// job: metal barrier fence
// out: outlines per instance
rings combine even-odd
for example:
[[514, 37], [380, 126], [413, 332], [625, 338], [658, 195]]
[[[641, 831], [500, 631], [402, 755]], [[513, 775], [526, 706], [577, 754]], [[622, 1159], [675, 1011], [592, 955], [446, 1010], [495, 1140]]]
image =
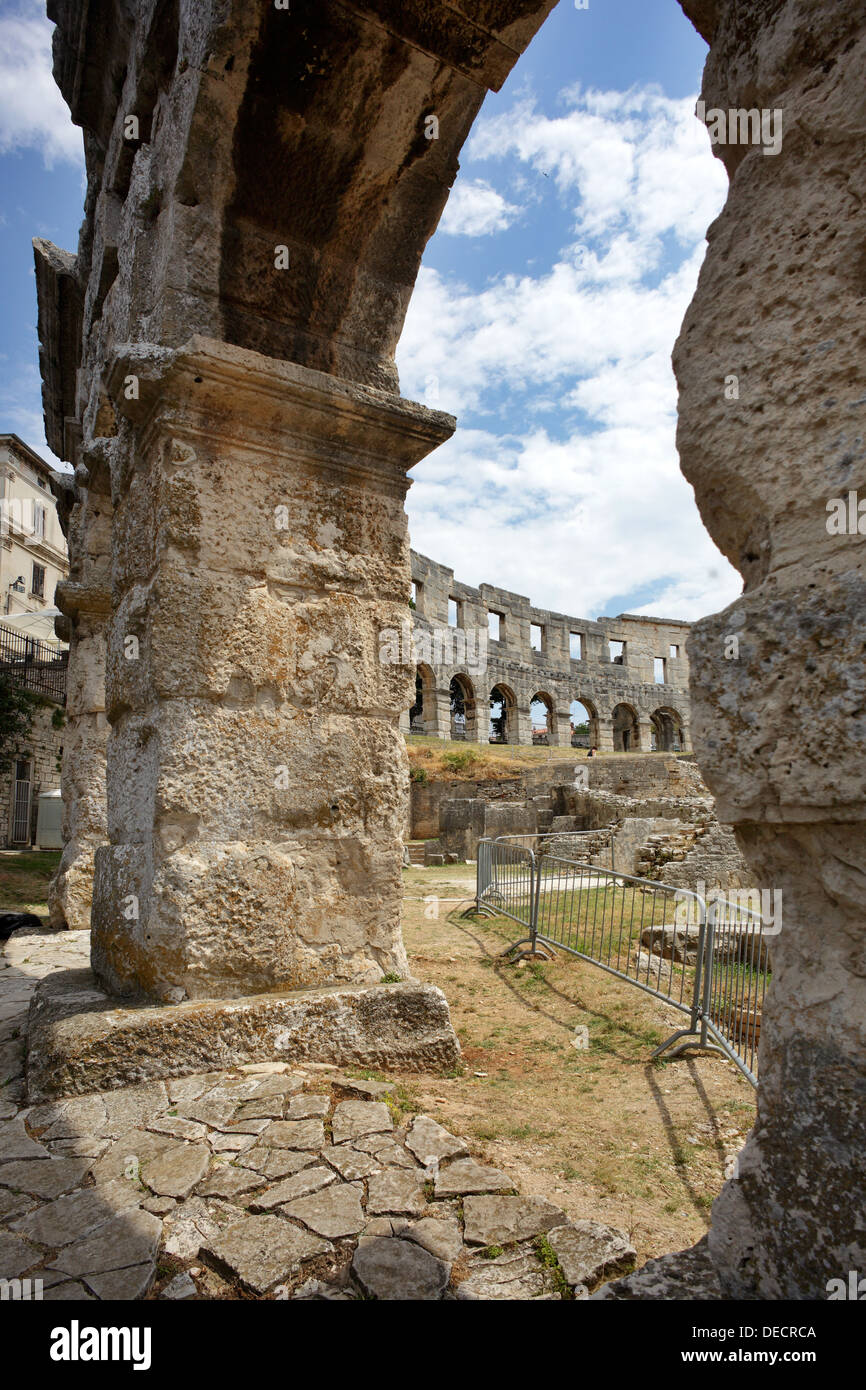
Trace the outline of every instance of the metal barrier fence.
[[67, 649], [62, 649], [41, 640], [26, 636], [0, 623], [0, 673], [8, 676], [17, 684], [39, 694], [43, 694], [60, 703], [65, 703], [69, 654]]
[[506, 956], [525, 945], [524, 954], [549, 955], [560, 949], [596, 965], [687, 1014], [689, 1023], [661, 1044], [654, 1056], [672, 1049], [672, 1055], [693, 1046], [724, 1052], [755, 1085], [762, 1004], [770, 967], [762, 915], [739, 902], [712, 894], [710, 903], [696, 893], [552, 854], [540, 853], [505, 838], [478, 842], [476, 911], [508, 917], [527, 929], [528, 935], [513, 943]]

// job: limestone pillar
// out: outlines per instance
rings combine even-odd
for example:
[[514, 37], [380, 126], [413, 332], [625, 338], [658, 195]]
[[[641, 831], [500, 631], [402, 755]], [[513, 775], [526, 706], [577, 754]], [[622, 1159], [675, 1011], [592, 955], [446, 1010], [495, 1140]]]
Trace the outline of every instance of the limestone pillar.
[[[425, 701], [425, 733], [447, 741], [451, 735], [450, 690], [447, 688], [431, 690], [429, 696]], [[426, 717], [426, 711], [429, 703], [431, 714], [429, 725]]]
[[[745, 593], [732, 607], [697, 624], [690, 636], [692, 731], [702, 771], [763, 889], [782, 891], [782, 929], [771, 941], [772, 980], [761, 1029], [757, 1121], [739, 1161], [739, 1177], [726, 1184], [713, 1209], [710, 1250], [727, 1292], [738, 1299], [826, 1299], [829, 1280], [866, 1270], [863, 1152], [866, 1146], [866, 779], [864, 760], [866, 542], [847, 514], [851, 490], [863, 497], [866, 480], [866, 399], [863, 392], [863, 202], [866, 195], [866, 117], [863, 102], [866, 12], [852, 0], [833, 5], [790, 0], [780, 24], [777, 6], [704, 5], [688, 0], [711, 44], [702, 93], [708, 109], [747, 107], [775, 113], [776, 153], [734, 144], [715, 147], [732, 177], [726, 207], [710, 230], [707, 258], [675, 352], [680, 398], [679, 449], [709, 532], [745, 579]], [[846, 524], [834, 532], [828, 525], [835, 499], [845, 502]]]
[[609, 717], [599, 716], [596, 721], [597, 727], [597, 747], [600, 752], [612, 752], [614, 749], [613, 726], [612, 718]]
[[412, 697], [415, 668], [380, 661], [380, 631], [401, 626], [409, 554], [405, 511], [406, 471], [452, 432], [453, 419], [389, 394], [212, 340], [194, 339], [186, 349], [162, 354], [157, 369], [128, 357], [116, 365], [110, 388], [121, 406], [118, 383], [139, 371], [142, 397], [128, 409], [126, 448], [116, 449], [113, 606], [107, 664], [109, 845], [97, 852], [92, 962], [109, 991], [171, 1001], [350, 983], [377, 984], [383, 975], [408, 973], [399, 924], [407, 758], [398, 722]]
[[509, 714], [507, 721], [508, 743], [515, 743], [525, 746], [532, 746], [532, 729], [531, 712], [529, 706], [516, 705]]
[[69, 475], [55, 476], [54, 487], [60, 517], [70, 552], [70, 578], [57, 586], [56, 602], [65, 617], [58, 621], [60, 633], [70, 641], [70, 651], [61, 777], [64, 843], [61, 860], [49, 885], [48, 900], [51, 925], [77, 930], [90, 928], [95, 849], [106, 842], [106, 751], [108, 728], [105, 710], [105, 633], [110, 604], [111, 505], [105, 471], [98, 457], [92, 459], [90, 468], [80, 463], [74, 484]]
[[550, 738], [552, 744], [566, 748], [570, 746], [572, 734], [570, 710], [558, 711], [551, 716], [551, 722]]

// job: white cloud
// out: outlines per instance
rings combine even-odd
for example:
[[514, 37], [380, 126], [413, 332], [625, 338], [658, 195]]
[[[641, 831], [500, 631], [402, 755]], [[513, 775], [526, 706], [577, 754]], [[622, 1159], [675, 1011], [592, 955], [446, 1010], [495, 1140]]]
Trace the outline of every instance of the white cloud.
[[21, 5], [17, 13], [0, 15], [0, 154], [27, 148], [39, 150], [48, 168], [58, 161], [83, 164], [82, 132], [72, 124], [69, 112], [53, 79], [51, 67], [51, 39], [53, 27], [45, 17], [42, 4]]
[[589, 91], [573, 88], [561, 94], [567, 113], [554, 119], [539, 113], [531, 99], [523, 99], [515, 109], [479, 123], [468, 146], [468, 158], [501, 159], [513, 154], [543, 173], [552, 174], [562, 195], [575, 195], [576, 231], [591, 236], [608, 235], [626, 225], [645, 239], [670, 231], [685, 245], [703, 237], [707, 226], [718, 211], [719, 194], [725, 191], [726, 178], [720, 162], [711, 157], [708, 134], [694, 114], [695, 98], [672, 100], [653, 88], [637, 88], [624, 93]]
[[440, 231], [450, 235], [479, 236], [487, 235], [506, 229], [520, 212], [520, 208], [507, 202], [489, 183], [483, 180], [458, 180], [450, 196], [440, 223]]
[[[742, 584], [702, 527], [691, 489], [680, 473], [675, 445], [676, 389], [669, 357], [703, 260], [705, 231], [725, 200], [726, 176], [695, 129], [694, 101], [672, 101], [652, 89], [624, 93], [566, 93], [567, 114], [548, 119], [529, 102], [480, 124], [468, 147], [469, 158], [502, 159], [513, 188], [515, 159], [549, 175], [574, 222], [556, 259], [544, 272], [501, 275], [477, 289], [422, 268], [398, 354], [404, 392], [470, 419], [454, 439], [418, 467], [408, 503], [413, 546], [449, 565], [468, 583], [494, 582], [530, 596], [537, 604], [587, 618], [625, 606], [687, 620], [724, 607], [738, 595]], [[494, 432], [504, 410], [514, 435]], [[628, 596], [653, 596], [639, 605]]]

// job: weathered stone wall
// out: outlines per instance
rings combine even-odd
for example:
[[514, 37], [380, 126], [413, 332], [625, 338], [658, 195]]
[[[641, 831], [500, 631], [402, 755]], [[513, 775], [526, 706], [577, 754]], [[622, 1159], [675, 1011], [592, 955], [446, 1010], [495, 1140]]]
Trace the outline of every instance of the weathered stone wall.
[[410, 814], [408, 838], [415, 839], [435, 838], [439, 832], [439, 816], [442, 803], [453, 798], [481, 798], [488, 801], [505, 802], [522, 800], [526, 796], [525, 782], [523, 778], [506, 780], [484, 779], [478, 781], [430, 780], [426, 782], [410, 782]]
[[[862, 210], [866, 196], [866, 11], [859, 0], [683, 0], [711, 45], [701, 90], [708, 109], [756, 108], [784, 113], [784, 146], [774, 158], [744, 144], [715, 146], [731, 177], [727, 203], [708, 233], [708, 254], [673, 357], [680, 390], [678, 442], [682, 466], [712, 537], [744, 578], [744, 595], [726, 611], [697, 623], [690, 637], [694, 747], [722, 820], [730, 824], [761, 888], [783, 891], [783, 928], [772, 944], [773, 980], [762, 1019], [757, 1122], [739, 1162], [739, 1177], [726, 1185], [713, 1210], [710, 1250], [728, 1292], [738, 1298], [825, 1298], [828, 1280], [866, 1267], [862, 1156], [866, 1143], [866, 975], [864, 967], [866, 666], [863, 654], [866, 542], [861, 533], [828, 534], [828, 502], [866, 486], [866, 397], [863, 392], [866, 289]], [[725, 377], [738, 377], [738, 399], [726, 399]]]
[[[626, 615], [593, 621], [534, 607], [526, 597], [484, 583], [477, 589], [455, 580], [452, 570], [413, 551], [411, 556], [416, 608], [411, 620], [416, 646], [421, 656], [422, 706], [411, 722], [404, 717], [403, 728], [443, 738], [457, 736], [481, 743], [488, 742], [490, 695], [495, 686], [506, 689], [506, 743], [532, 743], [530, 704], [538, 694], [548, 702], [547, 737], [551, 746], [571, 743], [571, 701], [581, 701], [590, 716], [590, 743], [603, 750], [623, 749], [622, 728], [630, 721], [630, 749], [691, 747], [686, 644], [689, 626], [684, 622]], [[466, 707], [466, 725], [452, 721], [450, 687], [458, 679]], [[499, 640], [488, 640], [489, 613], [499, 615]], [[609, 641], [624, 643], [622, 665], [611, 661]], [[530, 626], [541, 628], [542, 650], [531, 648]], [[654, 660], [664, 660], [664, 683], [654, 681]], [[449, 627], [449, 599], [457, 603], [457, 628]], [[571, 634], [580, 638], [580, 658], [571, 657]], [[625, 707], [622, 718], [613, 716], [617, 707]]]
[[0, 776], [0, 844], [11, 845], [14, 782], [16, 758], [28, 758], [32, 761], [30, 829], [35, 833], [39, 793], [57, 788], [60, 784], [58, 760], [67, 730], [56, 728], [51, 721], [59, 705], [47, 704], [34, 709], [29, 737], [13, 757], [9, 766]]
[[[481, 799], [491, 803], [533, 802], [533, 815], [548, 808], [552, 816], [582, 814], [574, 809], [571, 796], [573, 778], [585, 776], [587, 789], [602, 796], [624, 797], [639, 801], [649, 798], [662, 799], [668, 805], [675, 796], [686, 795], [692, 804], [697, 796], [709, 797], [695, 766], [677, 758], [624, 756], [616, 759], [596, 759], [571, 762], [561, 760], [522, 770], [519, 777], [511, 779], [483, 779], [475, 781], [433, 780], [411, 783], [411, 811], [409, 839], [434, 838], [440, 833], [440, 815], [443, 804], [453, 799]], [[542, 815], [541, 828], [546, 828]]]
[[698, 892], [698, 884], [703, 883], [708, 890], [713, 888], [732, 889], [758, 886], [754, 869], [748, 864], [731, 829], [715, 820], [692, 827], [681, 843], [659, 841], [645, 846], [649, 851], [638, 861], [637, 872], [643, 876], [660, 879], [666, 884]]

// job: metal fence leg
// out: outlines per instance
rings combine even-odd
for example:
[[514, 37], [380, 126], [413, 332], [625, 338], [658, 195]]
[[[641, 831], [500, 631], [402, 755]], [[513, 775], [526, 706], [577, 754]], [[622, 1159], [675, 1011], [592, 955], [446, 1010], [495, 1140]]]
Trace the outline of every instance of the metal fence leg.
[[723, 1049], [707, 1041], [706, 1016], [711, 982], [713, 955], [713, 932], [712, 911], [708, 921], [705, 901], [701, 900], [701, 924], [699, 934], [695, 977], [689, 1027], [676, 1031], [651, 1054], [653, 1059], [667, 1053], [671, 1058], [694, 1048], [723, 1053]]

